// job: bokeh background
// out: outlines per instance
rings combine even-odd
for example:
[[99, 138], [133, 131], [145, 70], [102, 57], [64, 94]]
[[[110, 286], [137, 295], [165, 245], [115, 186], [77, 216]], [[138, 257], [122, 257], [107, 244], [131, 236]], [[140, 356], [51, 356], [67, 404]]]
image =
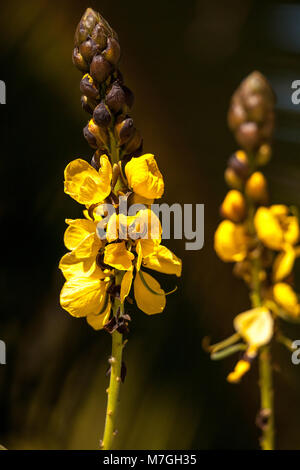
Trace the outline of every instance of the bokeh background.
[[[205, 246], [200, 252], [185, 251], [183, 240], [170, 241], [167, 245], [183, 258], [184, 266], [178, 292], [169, 297], [165, 313], [150, 318], [134, 308], [129, 309], [133, 319], [125, 355], [128, 373], [121, 395], [117, 449], [257, 449], [259, 433], [254, 423], [259, 404], [256, 366], [237, 387], [226, 383], [225, 377], [236, 361], [236, 356], [219, 363], [212, 362], [201, 346], [202, 337], [209, 335], [214, 342], [231, 334], [233, 316], [249, 307], [247, 289], [230, 274], [232, 267], [219, 261], [213, 250], [213, 234], [219, 220], [218, 207], [226, 191], [223, 174], [227, 158], [237, 148], [226, 124], [226, 114], [231, 94], [244, 76], [257, 68], [268, 77], [277, 94], [277, 129], [274, 142], [274, 157], [267, 170], [273, 202], [300, 204], [300, 107], [291, 103], [291, 82], [300, 78], [300, 3], [227, 0], [183, 0], [141, 2], [137, 0], [60, 0], [9, 0], [0, 6], [0, 78], [7, 84], [7, 105], [0, 106], [1, 126], [1, 199], [0, 338], [7, 343], [7, 365], [0, 365], [0, 443], [12, 449], [96, 449], [103, 430], [107, 380], [105, 373], [110, 352], [110, 337], [106, 332], [94, 332], [83, 320], [74, 319], [61, 309], [58, 301], [63, 279], [57, 267], [60, 256], [65, 252], [63, 244], [64, 219], [80, 216], [80, 206], [63, 193], [63, 168], [75, 157], [91, 158], [92, 152], [81, 134], [87, 118], [80, 106], [79, 73], [71, 63], [74, 30], [85, 8], [90, 6], [100, 11], [118, 33], [123, 53], [121, 69], [136, 98], [133, 116], [144, 137], [145, 150], [156, 154], [166, 181], [165, 202], [205, 203]], [[289, 352], [279, 345], [273, 348], [276, 399], [277, 446], [281, 449], [300, 449], [300, 367], [292, 366]], [[300, 338], [300, 327], [284, 328], [293, 339]], [[159, 278], [168, 289], [178, 280]]]

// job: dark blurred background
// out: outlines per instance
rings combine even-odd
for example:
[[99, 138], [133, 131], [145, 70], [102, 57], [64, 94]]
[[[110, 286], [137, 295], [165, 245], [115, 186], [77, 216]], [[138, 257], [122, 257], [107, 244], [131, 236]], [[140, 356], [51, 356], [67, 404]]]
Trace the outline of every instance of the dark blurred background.
[[[217, 341], [231, 334], [233, 317], [249, 307], [247, 289], [231, 275], [232, 266], [223, 264], [213, 251], [213, 234], [219, 220], [218, 207], [226, 191], [223, 175], [227, 157], [237, 148], [225, 122], [230, 95], [245, 76], [256, 68], [267, 76], [277, 93], [277, 128], [274, 144], [274, 157], [267, 170], [273, 201], [299, 205], [300, 106], [291, 104], [291, 82], [300, 78], [300, 2], [268, 2], [245, 0], [138, 1], [30, 0], [9, 0], [0, 6], [0, 78], [7, 84], [7, 104], [0, 107], [1, 125], [1, 187], [0, 209], [2, 230], [0, 283], [1, 295], [0, 338], [7, 343], [7, 365], [0, 366], [0, 443], [12, 449], [96, 449], [103, 430], [107, 380], [105, 374], [110, 348], [110, 336], [104, 332], [95, 332], [84, 321], [72, 318], [59, 307], [59, 292], [64, 281], [57, 267], [60, 256], [66, 251], [63, 245], [64, 219], [81, 216], [81, 207], [63, 193], [63, 168], [75, 157], [91, 158], [92, 153], [81, 134], [87, 118], [80, 106], [79, 73], [71, 63], [71, 53], [75, 28], [85, 8], [91, 6], [102, 13], [119, 35], [122, 51], [121, 69], [136, 98], [133, 116], [144, 137], [145, 150], [156, 154], [166, 182], [165, 202], [205, 203], [205, 247], [199, 252], [185, 251], [183, 241], [170, 241], [167, 245], [183, 258], [184, 268], [178, 291], [169, 298], [164, 314], [150, 317], [131, 307], [133, 320], [125, 353], [128, 375], [122, 387], [117, 447], [123, 449], [257, 449], [259, 433], [254, 423], [259, 404], [256, 365], [237, 387], [224, 380], [238, 358], [233, 357], [218, 363], [212, 362], [200, 344], [206, 334]], [[300, 449], [300, 368], [291, 365], [290, 354], [280, 345], [274, 348], [276, 399], [277, 445], [281, 449]], [[300, 327], [284, 328], [293, 339], [300, 338]], [[169, 289], [178, 281], [161, 276], [160, 281]]]

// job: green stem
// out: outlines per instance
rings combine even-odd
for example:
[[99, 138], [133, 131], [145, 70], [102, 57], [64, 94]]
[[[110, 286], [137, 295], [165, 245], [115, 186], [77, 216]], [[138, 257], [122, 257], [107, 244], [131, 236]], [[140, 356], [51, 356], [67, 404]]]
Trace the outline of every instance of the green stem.
[[122, 334], [115, 330], [112, 334], [112, 354], [110, 360], [111, 369], [110, 374], [110, 381], [108, 391], [107, 390], [108, 395], [106, 415], [105, 425], [103, 438], [101, 446], [102, 450], [110, 450], [112, 446], [114, 436], [116, 435], [116, 419], [118, 400], [121, 381], [122, 354], [123, 348], [123, 341]]
[[[267, 419], [267, 423], [263, 426], [262, 437], [260, 442], [262, 450], [274, 450], [274, 404], [273, 389], [272, 370], [270, 349], [270, 345], [266, 345], [260, 349], [259, 356], [259, 381], [261, 401], [261, 412]], [[260, 278], [259, 280], [260, 264], [259, 259], [255, 258], [252, 262], [252, 275], [253, 289], [251, 297], [253, 307], [260, 307], [262, 303], [260, 288]]]

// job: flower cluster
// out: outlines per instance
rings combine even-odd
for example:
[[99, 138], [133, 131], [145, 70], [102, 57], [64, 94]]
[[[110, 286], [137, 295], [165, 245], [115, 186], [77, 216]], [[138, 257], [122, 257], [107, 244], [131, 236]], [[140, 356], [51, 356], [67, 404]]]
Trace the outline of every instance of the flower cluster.
[[[69, 163], [65, 170], [65, 192], [84, 207], [83, 218], [65, 221], [68, 225], [64, 238], [65, 247], [70, 251], [62, 257], [59, 266], [66, 280], [61, 293], [60, 300], [62, 307], [75, 317], [86, 317], [89, 324], [96, 330], [105, 328], [112, 333], [112, 325], [121, 331], [128, 316], [120, 314], [120, 310], [112, 310], [114, 304], [122, 305], [130, 293], [132, 285], [137, 306], [148, 315], [162, 312], [166, 303], [166, 295], [158, 282], [144, 269], [149, 269], [178, 276], [181, 274], [181, 260], [161, 244], [162, 230], [159, 220], [151, 210], [151, 204], [164, 194], [164, 181], [153, 154], [142, 154], [142, 139], [128, 113], [133, 101], [133, 94], [124, 84], [117, 66], [120, 56], [120, 50], [117, 35], [100, 15], [89, 8], [83, 16], [76, 31], [73, 62], [84, 74], [80, 85], [83, 108], [94, 115], [83, 132], [89, 143], [96, 151], [90, 164], [81, 158]], [[135, 214], [129, 216], [119, 213], [120, 197], [125, 198], [128, 208], [137, 203], [142, 206]], [[114, 208], [114, 213], [108, 216], [107, 211], [108, 204]], [[104, 237], [99, 235], [104, 230]]]
[[[295, 260], [300, 252], [299, 241], [299, 221], [294, 209], [281, 204], [269, 205], [267, 181], [259, 168], [267, 163], [271, 156], [270, 142], [274, 125], [274, 98], [273, 93], [266, 79], [258, 72], [254, 72], [244, 80], [233, 96], [228, 116], [229, 125], [241, 147], [229, 160], [225, 175], [226, 181], [231, 188], [222, 203], [220, 212], [224, 219], [219, 225], [216, 231], [214, 244], [217, 254], [224, 262], [234, 262], [234, 273], [245, 281], [250, 289], [253, 308], [238, 315], [234, 320], [235, 335], [224, 341], [224, 347], [220, 342], [217, 348], [211, 347], [212, 354], [226, 357], [226, 347], [228, 354], [238, 350], [244, 350], [243, 356], [234, 369], [228, 376], [229, 382], [238, 382], [242, 376], [250, 367], [250, 362], [257, 354], [261, 347], [269, 343], [276, 332], [280, 331], [279, 317], [289, 321], [296, 321], [300, 319], [300, 305], [293, 287], [292, 272]], [[236, 344], [241, 339], [242, 343]]]

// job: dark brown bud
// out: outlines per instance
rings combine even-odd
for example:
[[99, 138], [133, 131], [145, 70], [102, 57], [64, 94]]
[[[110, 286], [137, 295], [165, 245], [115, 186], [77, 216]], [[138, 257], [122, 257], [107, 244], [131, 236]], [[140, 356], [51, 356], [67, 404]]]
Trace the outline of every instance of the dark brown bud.
[[93, 30], [91, 36], [94, 42], [98, 44], [99, 48], [101, 51], [106, 47], [107, 43], [107, 32], [103, 26], [102, 24], [98, 23]]
[[133, 135], [130, 140], [126, 143], [125, 148], [126, 153], [129, 154], [133, 153], [137, 151], [138, 151], [142, 144], [142, 138], [140, 133], [136, 128], [135, 131]]
[[99, 20], [100, 19], [100, 15], [92, 9], [91, 8], [87, 8], [87, 9], [83, 15], [77, 27], [75, 34], [75, 44], [78, 45], [84, 41], [85, 41], [92, 31], [96, 24]]
[[108, 143], [109, 137], [106, 130], [103, 128], [97, 125], [93, 119], [92, 118], [89, 122], [88, 127], [89, 132], [94, 136], [99, 147], [103, 147], [104, 145]]
[[79, 51], [78, 47], [75, 47], [73, 51], [72, 57], [72, 61], [73, 63], [79, 70], [83, 72], [87, 72], [89, 68], [88, 64], [87, 63]]
[[260, 142], [260, 138], [259, 131], [257, 124], [253, 122], [246, 122], [241, 125], [236, 131], [236, 139], [240, 145], [244, 148], [248, 150], [252, 150], [257, 146], [258, 146]]
[[119, 145], [122, 145], [129, 141], [130, 139], [133, 135], [135, 131], [134, 123], [132, 118], [127, 118], [119, 121], [115, 126], [115, 135], [118, 141]]
[[92, 62], [91, 61], [90, 72], [91, 76], [100, 83], [101, 83], [106, 80], [112, 71], [113, 69], [112, 65], [100, 54], [94, 56]]
[[106, 103], [112, 111], [116, 113], [122, 110], [123, 107], [126, 103], [126, 95], [122, 87], [119, 83], [118, 81], [115, 81], [107, 94], [105, 99]]
[[99, 97], [99, 90], [97, 84], [94, 80], [89, 74], [85, 74], [82, 79], [80, 83], [80, 90], [82, 94], [92, 99], [98, 99]]
[[88, 96], [82, 95], [81, 98], [81, 103], [83, 110], [90, 114], [93, 114], [94, 110], [97, 105], [97, 101], [87, 97]]
[[97, 147], [97, 141], [93, 134], [89, 131], [88, 125], [86, 125], [83, 130], [83, 134], [88, 143], [92, 148], [96, 149]]
[[230, 107], [228, 114], [228, 123], [230, 130], [234, 130], [247, 120], [247, 116], [246, 112], [242, 105], [236, 102], [233, 102]]
[[105, 102], [101, 102], [95, 109], [93, 114], [93, 118], [96, 124], [101, 127], [108, 127], [111, 122], [111, 114], [109, 108], [103, 103]]
[[87, 40], [80, 44], [82, 45], [79, 46], [79, 50], [82, 55], [86, 61], [86, 62], [90, 63], [94, 55], [98, 52], [100, 52], [100, 49], [97, 43], [95, 42], [90, 38], [87, 39]]
[[94, 154], [91, 160], [91, 166], [92, 166], [98, 171], [100, 167], [100, 155], [101, 157], [99, 150], [97, 150]]
[[234, 172], [237, 176], [238, 177], [245, 180], [248, 176], [250, 171], [249, 164], [247, 156], [245, 152], [241, 150], [240, 150], [236, 152], [229, 158], [228, 163], [228, 168], [229, 168], [234, 171]]
[[120, 59], [120, 54], [121, 54], [119, 42], [116, 39], [109, 37], [107, 41], [107, 47], [103, 52], [103, 57], [113, 65], [117, 65]]

